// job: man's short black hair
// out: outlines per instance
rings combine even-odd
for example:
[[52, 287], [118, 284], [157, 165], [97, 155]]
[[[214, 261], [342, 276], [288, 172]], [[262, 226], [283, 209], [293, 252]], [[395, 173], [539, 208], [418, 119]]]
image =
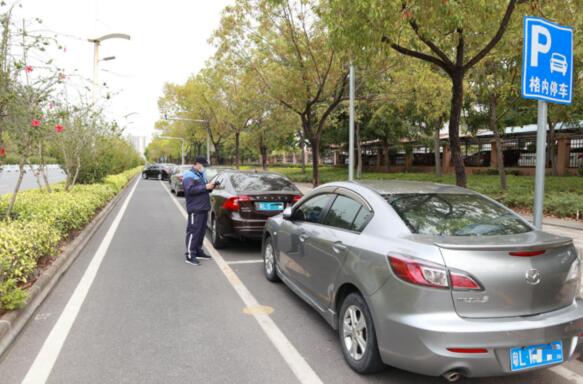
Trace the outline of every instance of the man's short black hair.
[[196, 157], [194, 163], [197, 164], [197, 163], [202, 164], [202, 165], [207, 166], [208, 164], [206, 157], [200, 156], [198, 157]]

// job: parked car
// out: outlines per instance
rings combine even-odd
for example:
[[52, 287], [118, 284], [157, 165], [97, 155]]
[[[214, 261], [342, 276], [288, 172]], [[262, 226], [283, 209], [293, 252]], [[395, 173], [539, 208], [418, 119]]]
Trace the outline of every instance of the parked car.
[[183, 165], [175, 167], [175, 168], [169, 179], [171, 192], [176, 194], [178, 196], [184, 194], [183, 183], [182, 185], [184, 171], [185, 172], [189, 170], [194, 166], [190, 165]]
[[378, 371], [386, 364], [425, 375], [442, 376], [453, 382], [463, 376], [477, 377], [501, 375], [559, 364], [571, 358], [583, 328], [583, 300], [579, 299], [580, 262], [571, 239], [538, 231], [512, 211], [491, 199], [466, 189], [440, 184], [398, 181], [372, 181], [358, 183], [338, 182], [321, 186], [267, 222], [263, 242], [264, 274], [269, 281], [281, 280], [319, 313], [337, 330], [343, 354], [348, 365], [360, 374]]
[[210, 195], [211, 203], [211, 210], [209, 214], [208, 226], [211, 233], [211, 241], [216, 248], [224, 247], [228, 239], [255, 238], [261, 239], [265, 223], [268, 218], [278, 214], [301, 198], [302, 194], [288, 178], [278, 174], [263, 172], [248, 172], [228, 170], [217, 175], [213, 180], [221, 182]]
[[142, 179], [149, 179], [168, 180], [170, 175], [166, 167], [160, 164], [153, 164], [146, 166], [142, 173]]

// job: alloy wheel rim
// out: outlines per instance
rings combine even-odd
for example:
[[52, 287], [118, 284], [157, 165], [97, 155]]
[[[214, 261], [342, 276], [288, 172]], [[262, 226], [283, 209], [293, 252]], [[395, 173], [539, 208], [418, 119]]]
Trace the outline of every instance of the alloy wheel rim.
[[272, 245], [268, 243], [265, 248], [265, 253], [264, 257], [265, 263], [265, 267], [267, 274], [271, 275], [273, 273], [274, 265], [274, 260], [273, 249]]
[[351, 305], [346, 310], [343, 317], [343, 335], [344, 347], [351, 357], [353, 359], [358, 361], [363, 357], [366, 352], [367, 348], [368, 335], [365, 316], [361, 309], [355, 305]]
[[217, 238], [217, 226], [216, 221], [213, 217], [212, 224], [212, 238], [213, 242], [216, 242]]
[[160, 174], [158, 174], [158, 179], [161, 180], [162, 179], [162, 175]]

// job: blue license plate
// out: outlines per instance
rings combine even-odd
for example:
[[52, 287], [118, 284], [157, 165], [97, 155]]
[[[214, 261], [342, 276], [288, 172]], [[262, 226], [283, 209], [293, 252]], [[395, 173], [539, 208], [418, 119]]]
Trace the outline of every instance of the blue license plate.
[[282, 202], [260, 202], [256, 203], [256, 209], [260, 211], [282, 211], [284, 208], [284, 203]]
[[562, 341], [553, 341], [552, 343], [523, 347], [510, 348], [510, 356], [511, 370], [516, 371], [564, 362], [563, 361], [563, 350]]

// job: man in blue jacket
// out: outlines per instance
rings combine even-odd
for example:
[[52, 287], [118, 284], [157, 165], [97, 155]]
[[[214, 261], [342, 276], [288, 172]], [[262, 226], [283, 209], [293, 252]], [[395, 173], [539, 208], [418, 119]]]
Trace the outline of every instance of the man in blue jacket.
[[209, 194], [215, 187], [215, 183], [209, 183], [205, 176], [204, 167], [208, 165], [206, 157], [196, 157], [194, 167], [183, 174], [183, 180], [184, 194], [186, 201], [188, 216], [188, 220], [186, 232], [186, 262], [196, 266], [201, 265], [197, 258], [211, 258], [203, 252], [202, 246], [206, 230], [207, 219], [210, 208], [210, 199]]

